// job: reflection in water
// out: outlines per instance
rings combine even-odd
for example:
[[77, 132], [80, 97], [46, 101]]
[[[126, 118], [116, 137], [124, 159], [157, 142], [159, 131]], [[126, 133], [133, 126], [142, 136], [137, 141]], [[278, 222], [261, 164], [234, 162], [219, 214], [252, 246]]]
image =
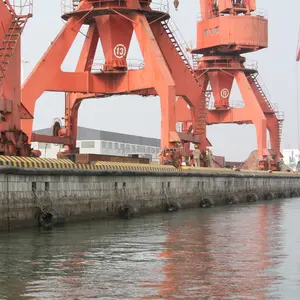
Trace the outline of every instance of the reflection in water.
[[41, 231], [34, 229], [1, 234], [0, 255], [0, 299], [18, 299], [22, 297], [29, 299], [256, 299], [297, 299], [300, 292], [300, 235], [297, 224], [300, 208], [299, 198], [286, 201], [277, 201], [202, 210], [183, 211], [176, 214], [161, 214], [128, 221], [117, 220], [75, 224], [49, 231]]
[[[218, 299], [231, 299], [236, 296], [246, 299], [265, 299], [268, 294], [268, 288], [271, 283], [276, 284], [280, 279], [272, 270], [278, 263], [279, 253], [283, 252], [281, 242], [275, 246], [272, 242], [278, 233], [280, 224], [280, 216], [279, 203], [274, 204], [274, 206], [266, 206], [262, 204], [250, 207], [236, 207], [225, 212], [224, 209], [209, 213], [205, 219], [199, 220], [202, 216], [186, 222], [174, 232], [170, 231], [169, 238], [166, 243], [166, 250], [161, 255], [167, 259], [164, 269], [166, 276], [160, 292], [162, 297], [181, 295], [186, 299], [204, 298], [208, 296]], [[268, 231], [271, 225], [273, 230]]]

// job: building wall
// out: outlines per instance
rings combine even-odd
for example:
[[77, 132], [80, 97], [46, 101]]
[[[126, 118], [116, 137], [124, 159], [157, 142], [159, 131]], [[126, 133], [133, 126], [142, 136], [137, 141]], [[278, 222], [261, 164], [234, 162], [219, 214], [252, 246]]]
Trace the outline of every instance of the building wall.
[[154, 159], [157, 159], [158, 157], [157, 155], [160, 150], [160, 148], [155, 146], [147, 145], [132, 144], [124, 142], [106, 141], [102, 140], [104, 141], [101, 141], [101, 154], [114, 155], [123, 156], [127, 156], [131, 154], [138, 154], [142, 157], [146, 157]]
[[157, 173], [129, 174], [118, 171], [109, 173], [98, 171], [88, 172], [72, 170], [26, 170], [16, 169], [15, 173], [10, 169], [4, 169], [0, 175], [0, 229], [17, 228], [31, 226], [36, 226], [36, 217], [41, 208], [58, 212], [65, 215], [67, 221], [75, 221], [83, 219], [101, 218], [117, 216], [121, 205], [130, 203], [140, 214], [158, 211], [163, 211], [168, 203], [173, 202], [179, 203], [183, 207], [199, 207], [201, 199], [208, 198], [213, 200], [215, 204], [225, 204], [229, 196], [236, 196], [240, 202], [245, 202], [249, 193], [256, 193], [262, 200], [268, 192], [273, 192], [276, 196], [283, 192], [287, 195], [292, 191], [299, 191], [299, 176], [292, 175], [280, 176], [269, 174], [265, 175], [251, 174], [222, 174], [212, 170], [208, 173], [194, 173], [190, 174], [176, 173], [161, 174]]
[[[157, 155], [161, 148], [149, 145], [128, 144], [130, 143], [101, 140], [81, 140], [77, 142], [77, 147], [79, 147], [81, 154], [103, 154], [108, 155], [127, 156], [131, 154], [139, 154], [140, 157], [146, 157], [155, 160], [159, 159]], [[60, 145], [32, 142], [32, 147], [41, 151], [43, 158], [57, 158], [57, 152], [63, 151], [63, 147]]]
[[32, 141], [31, 146], [33, 149], [41, 151], [41, 157], [44, 158], [57, 158], [57, 153], [63, 151], [64, 149], [62, 145], [51, 144], [49, 143], [43, 143], [33, 142]]

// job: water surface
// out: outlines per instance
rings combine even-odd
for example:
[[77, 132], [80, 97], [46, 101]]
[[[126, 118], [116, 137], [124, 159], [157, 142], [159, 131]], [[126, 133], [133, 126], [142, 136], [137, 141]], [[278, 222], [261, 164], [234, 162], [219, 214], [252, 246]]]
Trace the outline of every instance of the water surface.
[[243, 205], [183, 211], [177, 213], [152, 215], [127, 221], [120, 220], [98, 221], [74, 224], [48, 231], [32, 229], [0, 234], [0, 299], [296, 299], [300, 299], [300, 198]]

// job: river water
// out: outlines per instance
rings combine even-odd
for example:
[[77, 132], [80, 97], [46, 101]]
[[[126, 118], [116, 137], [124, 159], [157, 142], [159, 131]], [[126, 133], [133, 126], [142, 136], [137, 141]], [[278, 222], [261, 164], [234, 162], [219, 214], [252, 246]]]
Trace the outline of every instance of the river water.
[[282, 201], [261, 202], [253, 204], [190, 210], [167, 214], [156, 214], [130, 220], [94, 221], [68, 225], [48, 231], [42, 231], [36, 228], [0, 234], [0, 299], [296, 299], [300, 299], [300, 199], [289, 199]]

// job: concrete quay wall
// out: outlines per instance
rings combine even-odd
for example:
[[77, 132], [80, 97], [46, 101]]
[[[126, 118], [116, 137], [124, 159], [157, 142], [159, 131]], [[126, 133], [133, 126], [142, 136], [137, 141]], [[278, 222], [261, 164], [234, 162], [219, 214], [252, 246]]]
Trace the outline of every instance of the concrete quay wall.
[[95, 171], [47, 169], [22, 169], [5, 167], [0, 169], [0, 230], [6, 230], [25, 227], [37, 226], [37, 215], [42, 209], [51, 208], [64, 214], [67, 222], [72, 221], [112, 217], [118, 216], [120, 207], [125, 204], [130, 204], [140, 214], [164, 210], [169, 203], [179, 203], [182, 208], [193, 207], [199, 207], [205, 198], [217, 205], [223, 205], [228, 204], [228, 199], [234, 197], [239, 202], [249, 201], [249, 196], [254, 193], [262, 200], [269, 197], [271, 192], [274, 197], [289, 197], [300, 192], [300, 176], [293, 174], [277, 174], [242, 172], [222, 172], [210, 170], [195, 172], [184, 171], [180, 172], [142, 172], [120, 171]]

